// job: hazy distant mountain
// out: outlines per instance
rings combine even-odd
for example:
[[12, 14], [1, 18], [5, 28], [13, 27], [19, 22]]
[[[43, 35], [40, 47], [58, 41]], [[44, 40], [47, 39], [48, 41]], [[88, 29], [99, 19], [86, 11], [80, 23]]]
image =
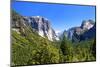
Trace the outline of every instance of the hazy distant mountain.
[[88, 29], [86, 30], [88, 30], [94, 26], [95, 22], [92, 20], [84, 20], [81, 25], [81, 28], [84, 30]]
[[80, 38], [82, 40], [84, 40], [94, 38], [96, 37], [96, 23], [94, 26], [87, 31], [82, 34]]
[[[63, 36], [63, 34], [70, 40], [72, 40], [73, 42], [77, 42], [83, 40], [91, 38], [95, 36], [96, 29], [95, 29], [95, 22], [93, 20], [87, 20], [88, 21], [84, 20], [81, 25], [81, 26], [78, 27], [74, 27], [64, 31], [61, 37]], [[90, 32], [92, 32], [90, 33]], [[92, 33], [92, 34], [91, 34]]]

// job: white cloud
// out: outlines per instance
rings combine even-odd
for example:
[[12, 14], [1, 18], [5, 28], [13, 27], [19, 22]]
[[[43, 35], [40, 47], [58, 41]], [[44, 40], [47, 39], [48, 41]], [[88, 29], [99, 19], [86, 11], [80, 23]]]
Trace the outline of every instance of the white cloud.
[[56, 35], [57, 34], [61, 32], [60, 30], [55, 30]]

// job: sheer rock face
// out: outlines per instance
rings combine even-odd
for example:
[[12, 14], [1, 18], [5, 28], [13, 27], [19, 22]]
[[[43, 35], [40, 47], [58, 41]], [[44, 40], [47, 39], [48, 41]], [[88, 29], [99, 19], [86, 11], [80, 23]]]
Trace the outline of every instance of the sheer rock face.
[[13, 30], [20, 34], [25, 34], [26, 33], [26, 29], [27, 30], [32, 32], [32, 28], [30, 27], [29, 23], [25, 21], [23, 17], [16, 13], [17, 12], [12, 11], [12, 19], [11, 17], [12, 21], [11, 24], [12, 30]]
[[94, 21], [90, 20], [86, 20], [88, 21], [84, 20], [81, 25], [81, 28], [84, 30], [88, 29], [86, 30], [88, 30], [94, 26]]
[[33, 29], [34, 31], [38, 32], [39, 35], [43, 37], [47, 37], [48, 39], [52, 41], [57, 39], [56, 33], [55, 32], [52, 28], [49, 21], [48, 20], [48, 19], [38, 16], [35, 16], [31, 17], [24, 17], [24, 18], [28, 23], [29, 21], [29, 23]]
[[74, 42], [88, 39], [95, 37], [96, 27], [95, 22], [91, 20], [86, 20], [88, 21], [83, 21], [81, 25], [82, 26], [76, 27], [70, 28], [70, 29], [63, 32], [64, 34], [65, 32], [65, 34], [68, 39], [73, 41]]
[[22, 32], [24, 32], [24, 30], [28, 29], [34, 32], [37, 32], [40, 36], [45, 37], [46, 37], [50, 40], [53, 41], [54, 40], [58, 40], [58, 39], [55, 32], [52, 28], [49, 21], [48, 20], [48, 19], [38, 16], [34, 16], [30, 17], [21, 16], [18, 14], [14, 12], [12, 12], [12, 30], [13, 30], [19, 33], [20, 34]]
[[94, 26], [87, 31], [82, 34], [81, 36], [81, 40], [84, 40], [94, 38], [96, 37], [96, 23]]

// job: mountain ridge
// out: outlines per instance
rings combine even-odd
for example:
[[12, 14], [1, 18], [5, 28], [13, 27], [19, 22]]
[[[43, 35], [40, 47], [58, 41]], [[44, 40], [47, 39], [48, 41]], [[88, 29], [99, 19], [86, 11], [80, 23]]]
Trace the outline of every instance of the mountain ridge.
[[[15, 12], [13, 12], [15, 18], [13, 18], [12, 22], [12, 26], [13, 30], [19, 32], [17, 33], [24, 32], [24, 25], [27, 29], [29, 27], [32, 31], [38, 33], [38, 35], [40, 35], [42, 37], [46, 37], [51, 41], [53, 41], [61, 39], [63, 36], [63, 35], [67, 35], [66, 36], [68, 39], [73, 41], [74, 43], [75, 39], [79, 38], [79, 41], [87, 39], [85, 38], [90, 36], [89, 35], [85, 33], [88, 31], [93, 27], [96, 28], [94, 27], [95, 23], [94, 21], [90, 19], [88, 20], [83, 20], [81, 25], [77, 27], [73, 27], [68, 29], [69, 30], [65, 30], [60, 34], [59, 32], [59, 34], [55, 32], [55, 31], [52, 27], [49, 20], [46, 18], [39, 16], [30, 16], [32, 17], [22, 16], [20, 15]], [[94, 28], [94, 32], [97, 32], [95, 30]], [[93, 36], [95, 35], [94, 33]], [[83, 34], [85, 35], [82, 35]], [[92, 38], [92, 35], [91, 36]]]
[[[19, 34], [20, 29], [19, 31], [19, 28], [22, 28], [21, 25], [24, 26], [25, 25], [26, 26], [30, 26], [33, 31], [33, 32], [37, 32], [40, 36], [45, 37], [46, 37], [50, 40], [53, 41], [54, 40], [58, 40], [57, 36], [54, 29], [52, 28], [48, 19], [40, 16], [24, 17], [22, 16], [14, 12], [13, 12], [16, 18], [17, 16], [19, 20], [15, 19], [13, 18], [12, 22], [12, 26], [13, 30], [17, 31]], [[19, 19], [19, 18], [20, 18], [21, 19]], [[17, 20], [17, 21], [16, 22], [16, 20]]]
[[[85, 38], [90, 36], [89, 35], [88, 33], [87, 36], [83, 36], [87, 34], [85, 33], [88, 32], [91, 28], [95, 28], [93, 31], [96, 32], [95, 29], [96, 31], [96, 27], [95, 22], [94, 21], [89, 19], [90, 20], [83, 20], [81, 25], [77, 27], [73, 27], [69, 29], [64, 31], [62, 35], [61, 38], [63, 35], [64, 34], [69, 40], [73, 40], [71, 41], [76, 42], [75, 39], [76, 39], [80, 41], [83, 40], [87, 39]], [[93, 34], [93, 37], [96, 37], [94, 35], [96, 34]], [[91, 37], [92, 39], [92, 34]], [[78, 38], [79, 38], [80, 39], [78, 39]], [[88, 38], [88, 39], [89, 39], [90, 38]], [[94, 26], [95, 26], [95, 27], [94, 27]]]

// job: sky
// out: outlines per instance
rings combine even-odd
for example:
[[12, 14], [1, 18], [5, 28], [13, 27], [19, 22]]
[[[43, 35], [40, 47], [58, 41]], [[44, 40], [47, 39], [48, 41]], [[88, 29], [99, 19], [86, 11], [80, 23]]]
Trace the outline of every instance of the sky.
[[17, 2], [12, 2], [11, 7], [11, 8], [21, 15], [24, 16], [41, 16], [48, 19], [49, 20], [51, 25], [54, 30], [58, 31], [62, 31], [66, 29], [68, 29], [72, 27], [80, 26], [83, 20], [86, 20], [91, 19], [95, 21], [95, 6], [88, 6], [84, 5], [86, 6], [81, 5], [77, 5], [65, 4], [55, 4], [51, 3], [53, 4], [48, 3], [44, 3], [30, 2], [25, 2], [15, 1]]

